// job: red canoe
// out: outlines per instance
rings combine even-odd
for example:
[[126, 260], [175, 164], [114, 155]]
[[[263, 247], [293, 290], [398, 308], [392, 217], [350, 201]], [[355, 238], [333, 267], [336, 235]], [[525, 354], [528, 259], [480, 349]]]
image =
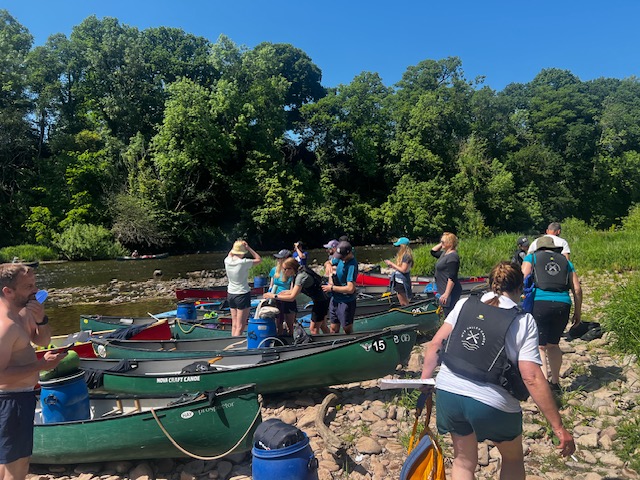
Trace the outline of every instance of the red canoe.
[[[80, 358], [97, 358], [90, 339], [91, 335], [100, 336], [110, 332], [99, 332], [93, 333], [89, 331], [82, 331], [72, 334], [52, 337], [50, 344], [50, 348], [35, 350], [38, 358], [43, 357], [46, 352], [50, 351], [55, 353], [66, 350], [71, 345], [69, 349], [75, 351]], [[162, 341], [171, 339], [171, 330], [170, 326], [166, 320], [161, 320], [148, 326], [129, 338], [132, 340], [139, 340]]]
[[[227, 286], [215, 286], [217, 287], [201, 288], [196, 288], [176, 289], [176, 297], [178, 300], [193, 299], [222, 299], [227, 297]], [[251, 294], [254, 296], [262, 295], [264, 292], [264, 287], [255, 287], [251, 289]]]

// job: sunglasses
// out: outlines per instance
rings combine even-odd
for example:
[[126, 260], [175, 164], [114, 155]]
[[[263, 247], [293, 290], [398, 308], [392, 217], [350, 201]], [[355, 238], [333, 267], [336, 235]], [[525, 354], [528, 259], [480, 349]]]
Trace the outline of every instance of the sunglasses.
[[283, 270], [294, 270], [294, 268], [290, 267], [287, 267], [283, 268]]

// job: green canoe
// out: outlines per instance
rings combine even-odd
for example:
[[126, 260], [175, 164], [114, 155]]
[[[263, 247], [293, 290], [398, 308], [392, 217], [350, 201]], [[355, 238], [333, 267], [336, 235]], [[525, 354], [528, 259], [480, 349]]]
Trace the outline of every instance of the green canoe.
[[[159, 359], [205, 357], [214, 357], [220, 355], [255, 355], [255, 351], [247, 349], [248, 344], [246, 336], [230, 337], [225, 338], [147, 341], [125, 340], [106, 338], [91, 338], [93, 348], [99, 358], [116, 359]], [[324, 344], [356, 340], [369, 335], [373, 332], [359, 332], [350, 334], [320, 334], [310, 336], [315, 347]], [[261, 350], [280, 353], [298, 348], [295, 344], [292, 336], [271, 337], [272, 346], [263, 348]]]
[[274, 348], [245, 351], [242, 355], [235, 352], [218, 352], [214, 358], [210, 355], [206, 357], [162, 360], [131, 360], [126, 371], [117, 360], [87, 359], [81, 361], [81, 367], [102, 382], [91, 386], [107, 391], [140, 394], [175, 394], [215, 389], [220, 386], [227, 387], [249, 383], [247, 379], [256, 384], [256, 390], [260, 393], [283, 392], [362, 381], [382, 377], [395, 371], [398, 364], [407, 363], [417, 335], [415, 325], [402, 325], [361, 336], [345, 336], [332, 342], [310, 343], [290, 348]]
[[[173, 338], [210, 338], [229, 337], [231, 334], [231, 325], [215, 321], [189, 322], [175, 318], [173, 319], [167, 319], [170, 325]], [[159, 319], [152, 317], [126, 317], [95, 315], [80, 315], [80, 330], [100, 331], [152, 324]]]
[[415, 324], [416, 330], [425, 333], [433, 331], [439, 327], [440, 319], [438, 312], [438, 308], [434, 299], [429, 299], [409, 304], [405, 307], [397, 306], [380, 313], [375, 313], [368, 315], [356, 316], [354, 323], [354, 331], [358, 332], [380, 330], [394, 325], [411, 324]]
[[[69, 464], [189, 456], [184, 452], [203, 457], [213, 457], [251, 449], [254, 430], [261, 421], [260, 408], [254, 386], [246, 385], [222, 391], [191, 395], [187, 398], [168, 397], [159, 398], [90, 394], [92, 419], [59, 423], [43, 424], [40, 410], [36, 410], [32, 464]], [[174, 441], [181, 449], [175, 448]]]

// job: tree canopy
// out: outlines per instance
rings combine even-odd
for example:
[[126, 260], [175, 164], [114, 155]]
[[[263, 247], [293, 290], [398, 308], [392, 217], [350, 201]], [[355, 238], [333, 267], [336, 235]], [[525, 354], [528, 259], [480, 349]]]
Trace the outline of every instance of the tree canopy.
[[542, 70], [527, 84], [511, 84], [496, 92], [477, 79], [466, 79], [461, 58], [427, 59], [407, 68], [398, 84], [387, 86], [376, 72], [361, 72], [348, 84], [323, 87], [321, 70], [304, 51], [290, 44], [262, 42], [250, 50], [222, 35], [214, 42], [175, 28], [136, 29], [111, 18], [88, 17], [67, 36], [53, 33], [43, 46], [34, 47], [32, 35], [5, 10], [0, 12], [0, 246], [23, 243], [50, 244], [75, 225], [93, 225], [110, 231], [124, 246], [173, 249], [220, 248], [241, 235], [266, 248], [301, 238], [313, 247], [346, 232], [356, 243], [385, 241], [396, 236], [435, 238], [444, 230], [484, 235], [497, 231], [539, 232], [549, 221], [574, 217], [600, 228], [616, 225], [640, 198], [640, 82], [635, 78], [582, 81], [569, 71], [556, 68]]

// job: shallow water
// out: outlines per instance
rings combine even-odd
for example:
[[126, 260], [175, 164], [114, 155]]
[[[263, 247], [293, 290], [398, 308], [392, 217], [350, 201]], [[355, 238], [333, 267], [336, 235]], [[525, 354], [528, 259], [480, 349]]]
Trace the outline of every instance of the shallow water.
[[[107, 284], [112, 280], [141, 282], [152, 278], [155, 270], [162, 270], [163, 279], [186, 278], [187, 272], [223, 268], [223, 260], [228, 252], [211, 252], [206, 253], [172, 256], [165, 259], [151, 260], [121, 261], [112, 260], [88, 262], [67, 262], [43, 263], [36, 269], [38, 286], [42, 289], [82, 287]], [[55, 335], [75, 332], [80, 329], [80, 314], [99, 315], [111, 315], [131, 317], [142, 317], [176, 308], [175, 299], [145, 299], [138, 301], [119, 304], [98, 303], [63, 306], [45, 305]], [[395, 253], [395, 248], [391, 246], [356, 246], [357, 259], [363, 263], [377, 263], [386, 258], [392, 258]], [[327, 258], [325, 249], [315, 249], [308, 252], [310, 262], [323, 263]], [[258, 252], [265, 257], [276, 252]]]

